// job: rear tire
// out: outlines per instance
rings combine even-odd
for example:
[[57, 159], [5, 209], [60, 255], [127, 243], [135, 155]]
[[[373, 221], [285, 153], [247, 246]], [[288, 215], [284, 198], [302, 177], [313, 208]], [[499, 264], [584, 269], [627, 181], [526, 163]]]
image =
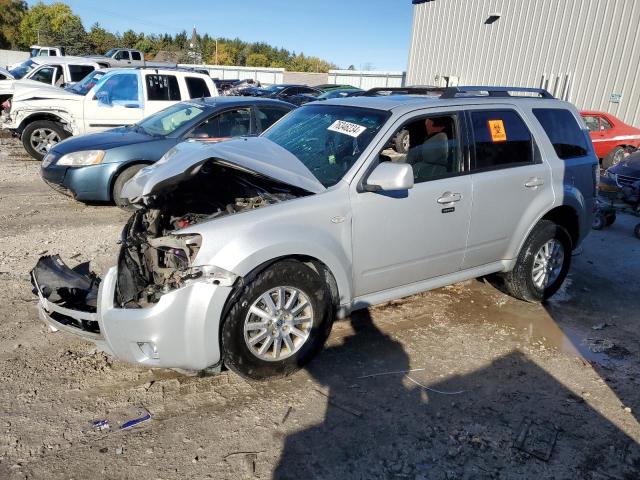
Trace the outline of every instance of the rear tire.
[[604, 170], [605, 170], [617, 164], [625, 158], [626, 150], [622, 147], [618, 146], [613, 149], [603, 160], [602, 165]]
[[72, 135], [65, 130], [61, 124], [57, 122], [45, 120], [39, 120], [28, 124], [22, 131], [21, 138], [24, 148], [30, 156], [37, 160], [41, 161], [49, 150], [55, 145]]
[[525, 301], [535, 303], [543, 301], [551, 297], [561, 286], [569, 270], [571, 260], [572, 244], [571, 239], [565, 228], [547, 220], [541, 220], [534, 228], [527, 238], [518, 256], [514, 269], [504, 274], [504, 284], [509, 294], [514, 297]]
[[138, 164], [127, 168], [118, 175], [112, 189], [112, 198], [115, 204], [120, 208], [126, 210], [132, 210], [133, 208], [129, 201], [127, 199], [120, 197], [125, 183], [129, 180], [140, 170], [146, 166], [145, 164]]
[[[333, 321], [334, 311], [331, 295], [328, 286], [314, 270], [305, 264], [294, 260], [285, 260], [274, 264], [256, 276], [242, 291], [223, 322], [221, 340], [224, 364], [244, 378], [258, 380], [289, 375], [307, 364], [322, 348], [330, 332]], [[268, 298], [272, 298], [271, 310], [268, 305]], [[303, 305], [303, 310], [296, 312]]]
[[604, 215], [600, 213], [596, 213], [593, 218], [592, 223], [592, 229], [597, 230], [602, 230], [606, 225], [606, 220]]

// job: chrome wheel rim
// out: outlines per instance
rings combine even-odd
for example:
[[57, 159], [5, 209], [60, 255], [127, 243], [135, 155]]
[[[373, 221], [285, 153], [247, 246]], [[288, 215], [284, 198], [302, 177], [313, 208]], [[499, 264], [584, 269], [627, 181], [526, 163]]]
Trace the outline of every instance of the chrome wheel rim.
[[252, 304], [247, 313], [244, 324], [244, 338], [247, 346], [253, 355], [262, 360], [269, 361], [279, 361], [287, 358], [299, 351], [309, 338], [313, 324], [313, 308], [307, 295], [297, 288], [288, 286], [279, 286], [271, 289], [263, 294]]
[[612, 165], [616, 165], [625, 158], [625, 153], [626, 153], [624, 149], [618, 149], [615, 153], [612, 159]]
[[537, 288], [543, 290], [556, 281], [560, 275], [564, 261], [564, 250], [561, 242], [555, 239], [551, 239], [545, 243], [535, 255], [532, 272], [532, 279]]
[[47, 154], [51, 147], [60, 142], [60, 137], [57, 132], [51, 129], [47, 128], [40, 128], [33, 131], [30, 138], [30, 143], [33, 149], [37, 152], [41, 154]]

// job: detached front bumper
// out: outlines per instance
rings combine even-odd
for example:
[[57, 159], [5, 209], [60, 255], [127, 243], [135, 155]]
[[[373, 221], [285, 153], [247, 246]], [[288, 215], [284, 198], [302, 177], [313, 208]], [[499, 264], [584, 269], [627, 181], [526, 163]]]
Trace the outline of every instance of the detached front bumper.
[[[93, 342], [103, 351], [125, 361], [143, 364], [149, 367], [176, 368], [191, 370], [200, 370], [218, 363], [221, 359], [219, 328], [223, 309], [232, 287], [222, 287], [207, 283], [195, 283], [167, 293], [161, 297], [158, 303], [148, 308], [132, 309], [117, 308], [114, 303], [118, 267], [112, 267], [101, 282], [97, 302], [97, 313], [92, 313], [66, 308], [46, 299], [42, 292], [43, 287], [38, 284], [37, 273], [33, 273], [34, 283], [40, 300], [38, 307], [41, 319], [51, 326]], [[97, 322], [97, 327], [90, 332], [82, 328], [83, 322]]]

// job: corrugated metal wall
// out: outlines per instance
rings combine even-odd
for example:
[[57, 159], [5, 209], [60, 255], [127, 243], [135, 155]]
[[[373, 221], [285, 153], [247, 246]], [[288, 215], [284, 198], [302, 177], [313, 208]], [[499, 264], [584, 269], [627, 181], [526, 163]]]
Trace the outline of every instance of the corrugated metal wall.
[[[545, 87], [557, 97], [568, 99], [580, 108], [607, 111], [629, 123], [640, 126], [640, 0], [434, 0], [414, 6], [413, 28], [406, 84], [440, 84], [444, 77], [457, 77], [459, 84], [499, 85]], [[494, 23], [485, 23], [493, 13], [501, 15]], [[621, 94], [618, 104], [611, 100], [614, 94]]]
[[222, 79], [251, 79], [259, 81], [262, 85], [266, 86], [283, 82], [284, 68], [256, 67], [232, 66], [226, 66], [202, 64], [180, 64], [180, 66], [206, 68], [212, 77]]
[[329, 70], [328, 77], [328, 83], [352, 85], [358, 88], [367, 89], [378, 87], [399, 87], [404, 86], [405, 78], [405, 72], [397, 71], [384, 71], [364, 70], [360, 71], [352, 70]]
[[26, 52], [7, 50], [0, 50], [0, 67], [4, 68], [9, 65], [27, 60], [30, 56], [30, 52]]

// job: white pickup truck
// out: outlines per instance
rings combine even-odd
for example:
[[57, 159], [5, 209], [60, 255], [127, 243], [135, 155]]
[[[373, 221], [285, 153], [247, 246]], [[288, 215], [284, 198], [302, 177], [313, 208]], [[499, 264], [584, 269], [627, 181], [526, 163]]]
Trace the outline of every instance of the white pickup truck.
[[95, 62], [86, 58], [70, 56], [66, 57], [36, 57], [28, 59], [7, 72], [7, 78], [0, 81], [0, 105], [13, 96], [16, 91], [38, 87], [43, 84], [61, 87], [65, 87], [80, 81], [90, 73], [101, 67]]
[[174, 68], [178, 65], [166, 62], [160, 62], [146, 61], [142, 52], [136, 49], [122, 48], [113, 48], [102, 55], [88, 56], [87, 58], [97, 62], [104, 67], [150, 67], [165, 68], [170, 67]]
[[71, 90], [53, 89], [28, 91], [15, 95], [9, 111], [5, 110], [0, 118], [2, 127], [21, 137], [25, 149], [34, 158], [41, 159], [53, 145], [72, 135], [84, 134], [136, 123], [143, 118], [178, 102], [193, 98], [218, 96], [217, 90], [210, 76], [180, 69], [115, 69], [107, 71], [86, 94], [76, 93]]

